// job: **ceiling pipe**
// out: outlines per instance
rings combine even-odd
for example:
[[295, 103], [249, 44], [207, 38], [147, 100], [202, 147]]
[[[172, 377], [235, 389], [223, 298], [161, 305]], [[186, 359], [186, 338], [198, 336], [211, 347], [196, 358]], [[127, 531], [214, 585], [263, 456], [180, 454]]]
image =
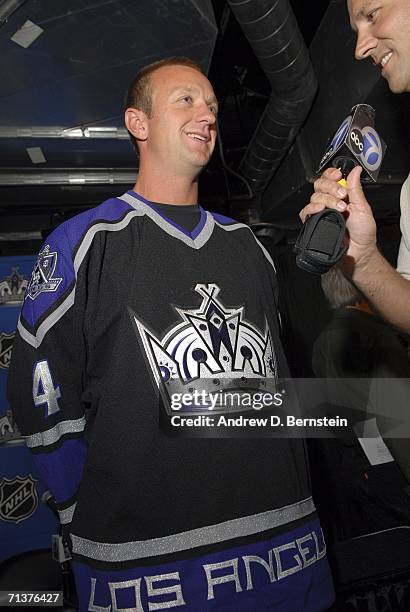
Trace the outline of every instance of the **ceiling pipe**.
[[28, 0], [0, 0], [0, 26], [6, 23], [11, 15]]
[[270, 181], [285, 154], [289, 150], [310, 110], [317, 88], [317, 82], [308, 52], [291, 7], [289, 0], [227, 0], [271, 85], [271, 96], [239, 167], [241, 173], [250, 184], [254, 195], [260, 194]]

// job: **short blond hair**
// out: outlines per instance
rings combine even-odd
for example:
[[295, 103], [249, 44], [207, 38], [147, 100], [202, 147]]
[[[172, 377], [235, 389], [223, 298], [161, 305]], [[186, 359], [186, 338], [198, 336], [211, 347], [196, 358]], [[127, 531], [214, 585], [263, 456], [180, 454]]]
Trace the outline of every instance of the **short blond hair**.
[[[131, 83], [128, 90], [125, 103], [125, 108], [135, 108], [141, 110], [150, 118], [152, 117], [152, 95], [151, 78], [153, 73], [164, 66], [186, 66], [194, 69], [204, 74], [200, 65], [190, 58], [174, 56], [154, 62], [142, 68], [137, 74]], [[129, 132], [130, 138], [134, 146], [137, 147], [137, 142], [134, 136]]]

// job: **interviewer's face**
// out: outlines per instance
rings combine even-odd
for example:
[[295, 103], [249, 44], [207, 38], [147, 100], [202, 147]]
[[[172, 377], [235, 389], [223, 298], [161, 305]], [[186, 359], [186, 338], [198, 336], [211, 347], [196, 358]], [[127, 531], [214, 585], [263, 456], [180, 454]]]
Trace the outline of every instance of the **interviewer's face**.
[[351, 26], [357, 33], [357, 41], [355, 55], [356, 59], [372, 58], [375, 65], [379, 67], [382, 75], [387, 81], [392, 92], [399, 93], [410, 91], [410, 0], [347, 0]]

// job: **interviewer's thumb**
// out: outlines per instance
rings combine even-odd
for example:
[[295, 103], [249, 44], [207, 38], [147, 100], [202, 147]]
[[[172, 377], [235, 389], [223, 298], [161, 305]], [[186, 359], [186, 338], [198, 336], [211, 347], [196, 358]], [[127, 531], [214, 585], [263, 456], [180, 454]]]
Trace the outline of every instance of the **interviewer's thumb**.
[[349, 201], [360, 201], [365, 200], [365, 198], [360, 180], [361, 173], [363, 168], [359, 165], [353, 168], [347, 177], [347, 187], [349, 194]]

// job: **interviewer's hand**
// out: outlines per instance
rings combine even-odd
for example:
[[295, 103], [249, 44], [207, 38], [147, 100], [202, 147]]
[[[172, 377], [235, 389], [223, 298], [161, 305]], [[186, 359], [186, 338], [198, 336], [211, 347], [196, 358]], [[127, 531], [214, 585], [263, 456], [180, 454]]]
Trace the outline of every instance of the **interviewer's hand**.
[[315, 190], [311, 197], [310, 203], [300, 212], [300, 217], [304, 223], [307, 216], [319, 212], [325, 208], [331, 208], [343, 213], [346, 219], [348, 248], [344, 262], [349, 268], [364, 265], [376, 250], [376, 224], [370, 207], [364, 195], [360, 182], [361, 166], [356, 166], [347, 177], [347, 189], [341, 187], [337, 182], [342, 176], [340, 171], [335, 168], [328, 168], [319, 179], [315, 181], [314, 186]]

